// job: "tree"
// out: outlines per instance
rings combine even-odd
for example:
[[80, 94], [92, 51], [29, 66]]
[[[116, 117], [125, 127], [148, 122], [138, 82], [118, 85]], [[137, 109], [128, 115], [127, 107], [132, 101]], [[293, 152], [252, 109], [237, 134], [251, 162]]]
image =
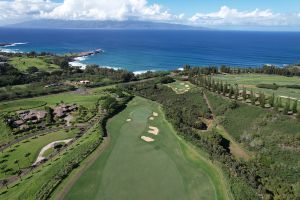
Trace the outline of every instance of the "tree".
[[2, 172], [4, 172], [6, 176], [6, 173], [7, 164], [3, 164], [0, 168]]
[[243, 87], [242, 96], [245, 101], [247, 98], [247, 92], [245, 87]]
[[297, 101], [299, 100], [294, 100], [293, 106], [292, 109], [293, 113], [297, 113], [298, 111], [297, 106], [298, 108]]
[[38, 54], [34, 51], [32, 51], [27, 54], [29, 58], [30, 57], [36, 57], [37, 55]]
[[288, 114], [288, 113], [290, 110], [290, 99], [288, 98], [286, 102], [284, 110], [284, 114]]
[[54, 120], [53, 109], [52, 108], [47, 106], [46, 108], [45, 106], [46, 113], [47, 111], [46, 120], [47, 125], [48, 124], [52, 124]]
[[68, 70], [70, 67], [69, 63], [67, 59], [65, 59], [61, 62], [60, 67], [60, 68], [64, 70]]
[[234, 90], [232, 86], [230, 86], [229, 97], [231, 98], [233, 96], [234, 92]]
[[236, 101], [237, 100], [239, 95], [239, 89], [237, 83], [236, 86], [234, 93], [234, 97]]
[[189, 71], [191, 68], [191, 66], [187, 64], [183, 66], [184, 71]]
[[160, 83], [165, 84], [171, 83], [176, 81], [171, 77], [165, 76], [166, 77], [162, 77], [160, 80]]
[[254, 105], [256, 101], [256, 97], [254, 92], [251, 90], [250, 99], [251, 97], [251, 104]]
[[260, 93], [259, 99], [260, 105], [261, 107], [265, 107], [265, 97], [264, 93]]
[[222, 81], [221, 80], [220, 87], [220, 92], [223, 93], [224, 91], [224, 86]]
[[2, 185], [7, 187], [5, 188], [8, 189], [8, 180], [7, 179], [3, 179], [2, 181]]
[[32, 74], [38, 72], [39, 70], [37, 67], [33, 66], [29, 67], [25, 70], [30, 74]]
[[32, 154], [28, 152], [29, 153], [25, 153], [24, 156], [26, 159], [27, 157], [29, 164], [30, 162], [29, 156]]
[[19, 171], [20, 169], [19, 160], [15, 160], [14, 163], [15, 164], [17, 164]]
[[299, 108], [297, 115], [297, 117], [300, 121], [300, 109]]
[[17, 174], [17, 175], [20, 179], [22, 182], [22, 176], [21, 178], [22, 172], [22, 170], [18, 170], [16, 174]]
[[274, 104], [275, 100], [275, 96], [274, 93], [273, 93], [269, 100], [269, 103], [271, 107], [275, 107], [274, 106], [275, 102]]
[[282, 102], [282, 100], [280, 96], [278, 99], [278, 108], [282, 108], [283, 107]]

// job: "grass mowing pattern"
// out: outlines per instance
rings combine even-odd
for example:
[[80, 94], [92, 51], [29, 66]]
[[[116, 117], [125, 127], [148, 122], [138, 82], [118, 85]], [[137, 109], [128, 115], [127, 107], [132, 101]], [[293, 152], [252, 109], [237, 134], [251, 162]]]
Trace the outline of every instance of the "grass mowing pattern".
[[[206, 162], [200, 162], [193, 151], [187, 146], [188, 145], [178, 138], [156, 103], [137, 97], [129, 104], [127, 109], [112, 119], [108, 124], [108, 131], [111, 138], [111, 144], [98, 159], [80, 178], [64, 198], [73, 200], [80, 199], [143, 199], [223, 199], [222, 192], [219, 191], [219, 187], [214, 186], [219, 184], [216, 173]], [[147, 133], [149, 125], [157, 126], [160, 130], [159, 135], [155, 136]], [[156, 139], [153, 143], [146, 143], [139, 138], [143, 135]], [[148, 118], [154, 110], [160, 115], [153, 121], [148, 121]], [[210, 171], [216, 175], [212, 180], [205, 172]], [[126, 118], [131, 118], [132, 122], [126, 122]]]

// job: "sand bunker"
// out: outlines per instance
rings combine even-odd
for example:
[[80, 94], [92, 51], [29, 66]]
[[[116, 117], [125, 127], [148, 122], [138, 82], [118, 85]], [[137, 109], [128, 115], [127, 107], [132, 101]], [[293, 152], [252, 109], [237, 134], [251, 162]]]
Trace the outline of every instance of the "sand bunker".
[[125, 121], [127, 122], [131, 122], [133, 120], [129, 118]]
[[159, 116], [157, 115], [159, 114], [155, 112], [154, 111], [152, 115], [155, 117]]
[[191, 87], [189, 85], [185, 85], [185, 87], [188, 87], [186, 88]]
[[180, 85], [185, 85], [185, 83], [180, 83]]
[[151, 138], [150, 137], [142, 136], [141, 136], [141, 139], [147, 142], [153, 142], [155, 140]]
[[148, 133], [156, 135], [158, 135], [159, 131], [159, 129], [157, 127], [149, 126], [150, 131], [149, 129], [148, 132]]
[[149, 120], [154, 120], [154, 117], [150, 117]]
[[38, 164], [40, 162], [46, 158], [43, 156], [44, 152], [51, 148], [54, 148], [54, 145], [57, 143], [70, 143], [68, 142], [72, 141], [72, 139], [68, 139], [66, 140], [62, 140], [53, 142], [43, 147], [40, 152], [36, 160], [33, 164], [34, 165]]

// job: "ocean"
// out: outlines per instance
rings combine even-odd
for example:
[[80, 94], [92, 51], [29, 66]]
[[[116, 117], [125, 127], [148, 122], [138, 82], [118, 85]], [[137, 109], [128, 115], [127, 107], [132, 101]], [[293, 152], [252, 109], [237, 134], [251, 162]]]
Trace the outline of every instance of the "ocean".
[[288, 64], [295, 63], [300, 61], [300, 32], [257, 32], [235, 31], [216, 31], [212, 30], [188, 31], [122, 30], [116, 30], [68, 29], [64, 30], [58, 29], [22, 29], [0, 28], [0, 43], [14, 43], [14, 45], [0, 49], [0, 51], [17, 51], [24, 52], [35, 51], [40, 52], [45, 51], [59, 54], [80, 52], [98, 49], [103, 49], [104, 53], [79, 59], [78, 62], [86, 64], [97, 64], [101, 66], [105, 66], [126, 69], [130, 71], [163, 70], [175, 69], [179, 68], [185, 64], [189, 64], [195, 66], [215, 66], [226, 65], [242, 67], [257, 67], [266, 64], [273, 64], [281, 66]]

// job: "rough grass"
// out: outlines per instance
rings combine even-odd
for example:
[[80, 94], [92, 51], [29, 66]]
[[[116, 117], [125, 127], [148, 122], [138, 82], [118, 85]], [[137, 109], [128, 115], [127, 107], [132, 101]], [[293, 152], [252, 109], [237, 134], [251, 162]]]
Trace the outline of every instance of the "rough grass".
[[[300, 172], [299, 161], [300, 153], [299, 149], [300, 141], [299, 142], [300, 134], [300, 125], [299, 121], [291, 117], [280, 114], [273, 111], [254, 106], [244, 104], [240, 104], [240, 106], [234, 109], [225, 109], [224, 114], [220, 113], [218, 114], [222, 124], [235, 140], [241, 142], [249, 150], [255, 154], [257, 159], [268, 169], [274, 169], [269, 171], [270, 176], [276, 178], [281, 178], [292, 185], [299, 181]], [[213, 107], [218, 106], [218, 102], [228, 103], [230, 101], [217, 95], [213, 95], [208, 93], [208, 97], [213, 104]]]
[[[108, 124], [108, 129], [111, 139], [111, 144], [102, 154], [98, 159], [79, 179], [65, 197], [67, 199], [129, 199], [226, 199], [226, 195], [222, 189], [223, 181], [216, 170], [209, 165], [207, 161], [203, 160], [199, 161], [199, 154], [191, 150], [184, 141], [179, 140], [169, 123], [166, 121], [162, 112], [157, 104], [141, 98], [136, 98], [130, 102], [127, 109], [112, 119]], [[157, 126], [160, 130], [159, 135], [154, 136], [146, 132], [149, 125]], [[146, 143], [139, 138], [143, 135], [156, 139], [153, 143]], [[160, 115], [153, 121], [148, 121], [148, 118], [154, 110]], [[132, 122], [126, 122], [126, 118], [131, 118]]]
[[24, 180], [19, 182], [14, 185], [10, 185], [7, 191], [5, 187], [0, 190], [0, 199], [18, 199], [29, 200], [36, 199], [36, 194], [41, 188], [45, 184], [54, 179], [58, 172], [65, 167], [65, 164], [71, 161], [76, 160], [81, 153], [86, 151], [89, 147], [95, 143], [95, 141], [99, 141], [100, 134], [98, 128], [96, 131], [93, 127], [89, 132], [82, 137], [76, 142], [71, 145], [57, 157], [47, 164], [41, 166], [29, 174], [22, 178]]
[[[11, 169], [10, 168], [14, 171], [18, 170], [18, 165], [13, 162], [18, 159], [20, 168], [23, 168], [28, 167], [33, 163], [34, 163], [41, 149], [48, 144], [55, 141], [73, 138], [75, 135], [75, 129], [74, 131], [64, 132], [66, 131], [61, 131], [50, 133], [48, 134], [30, 138], [17, 144], [16, 144], [9, 148], [1, 152], [1, 160], [8, 160], [2, 164], [7, 164], [7, 169]], [[3, 178], [10, 174], [5, 175], [3, 172], [0, 172], [0, 178]], [[26, 159], [24, 155], [27, 153], [30, 153], [30, 156]]]
[[23, 57], [12, 57], [9, 63], [18, 69], [22, 71], [26, 71], [29, 67], [36, 67], [41, 70], [48, 71], [52, 71], [59, 68], [59, 66], [52, 64], [47, 63], [46, 61], [49, 60], [49, 57], [45, 56], [40, 56], [35, 58], [31, 58], [23, 56]]
[[21, 100], [11, 101], [0, 103], [0, 110], [3, 112], [10, 112], [14, 111], [23, 110], [27, 109], [36, 108], [46, 105], [46, 102], [44, 101], [35, 100], [27, 99], [23, 99]]

